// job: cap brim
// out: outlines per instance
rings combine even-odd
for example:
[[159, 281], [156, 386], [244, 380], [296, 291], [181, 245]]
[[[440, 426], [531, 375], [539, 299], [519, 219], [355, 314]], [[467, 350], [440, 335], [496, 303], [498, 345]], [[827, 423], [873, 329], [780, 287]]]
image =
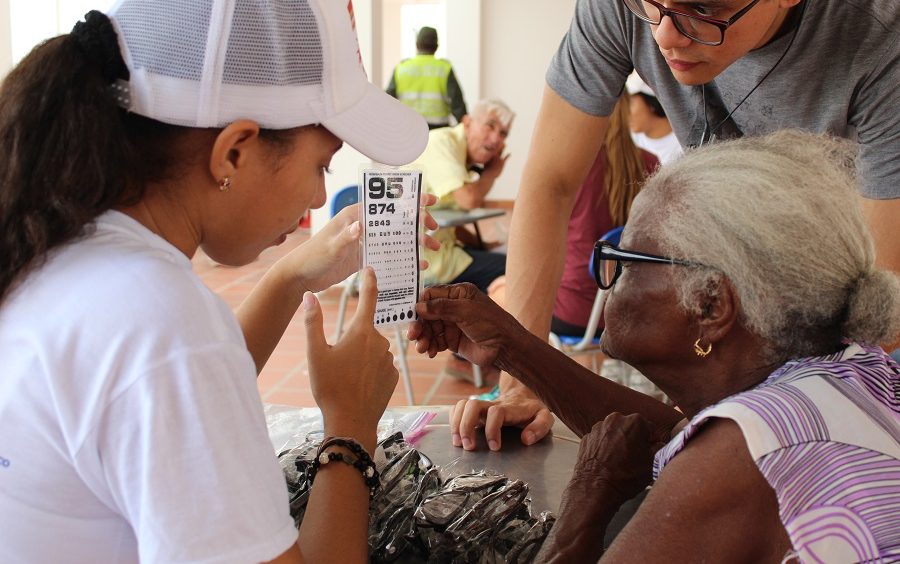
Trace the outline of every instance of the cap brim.
[[407, 164], [415, 160], [424, 150], [428, 141], [428, 127], [425, 118], [375, 86], [369, 83], [363, 96], [356, 104], [343, 112], [322, 122], [326, 128], [349, 145], [373, 160], [380, 163], [397, 166]]

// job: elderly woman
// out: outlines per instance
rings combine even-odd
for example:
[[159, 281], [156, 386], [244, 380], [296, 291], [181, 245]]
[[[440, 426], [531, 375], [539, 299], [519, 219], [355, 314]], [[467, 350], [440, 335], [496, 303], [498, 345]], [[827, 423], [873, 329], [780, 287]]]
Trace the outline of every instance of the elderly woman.
[[[875, 344], [893, 338], [900, 329], [900, 284], [894, 274], [874, 270], [873, 246], [853, 193], [852, 154], [845, 145], [800, 133], [784, 132], [761, 138], [743, 139], [694, 152], [660, 170], [637, 198], [620, 248], [598, 241], [594, 261], [598, 284], [609, 289], [605, 306], [604, 352], [636, 367], [674, 400], [688, 421], [672, 429], [682, 414], [591, 374], [532, 335], [471, 286], [429, 288], [418, 308], [423, 320], [409, 331], [420, 352], [454, 349], [483, 365], [493, 364], [523, 381], [571, 428], [584, 436], [579, 459], [561, 506], [559, 520], [541, 555], [549, 561], [645, 561], [777, 562], [789, 559], [837, 562], [890, 561], [900, 556], [900, 368]], [[650, 482], [652, 453], [655, 484], [642, 506], [604, 555], [602, 534], [616, 508]], [[465, 434], [467, 426], [456, 417], [452, 432]], [[486, 426], [499, 417], [488, 408]]]

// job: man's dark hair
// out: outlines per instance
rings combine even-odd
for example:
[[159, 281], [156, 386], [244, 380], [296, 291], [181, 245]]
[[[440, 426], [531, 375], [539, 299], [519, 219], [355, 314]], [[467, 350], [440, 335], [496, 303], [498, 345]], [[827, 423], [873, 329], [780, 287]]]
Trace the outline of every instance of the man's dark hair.
[[657, 98], [642, 92], [638, 92], [636, 95], [640, 96], [648, 106], [651, 110], [654, 115], [665, 119], [666, 115], [665, 111]]
[[431, 27], [421, 27], [417, 35], [416, 42], [417, 50], [422, 53], [433, 54], [436, 52], [438, 45], [438, 37], [436, 29]]

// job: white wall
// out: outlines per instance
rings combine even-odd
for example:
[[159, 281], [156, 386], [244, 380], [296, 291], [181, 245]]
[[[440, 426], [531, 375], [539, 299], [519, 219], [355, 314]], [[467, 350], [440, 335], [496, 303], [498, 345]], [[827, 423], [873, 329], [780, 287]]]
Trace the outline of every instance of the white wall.
[[9, 0], [0, 0], [0, 81], [3, 78], [12, 66], [11, 35]]
[[469, 108], [481, 98], [481, 78], [482, 62], [481, 57], [482, 35], [482, 5], [495, 1], [469, 0], [447, 0], [446, 5], [446, 43], [447, 51], [446, 58], [451, 62]]
[[481, 29], [481, 97], [499, 98], [506, 102], [517, 115], [507, 142], [507, 152], [511, 155], [502, 174], [487, 198], [494, 200], [510, 200], [515, 199], [529, 147], [533, 125], [536, 119], [545, 82], [544, 77], [551, 58], [568, 28], [577, 0], [487, 0], [482, 2]]

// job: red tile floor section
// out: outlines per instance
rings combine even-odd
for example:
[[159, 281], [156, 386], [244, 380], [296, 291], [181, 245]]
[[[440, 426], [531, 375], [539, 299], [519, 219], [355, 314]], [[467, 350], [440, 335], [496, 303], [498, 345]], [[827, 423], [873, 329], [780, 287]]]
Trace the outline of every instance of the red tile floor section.
[[[302, 311], [298, 311], [259, 377], [258, 381], [259, 391], [264, 402], [309, 407], [315, 405], [310, 386], [305, 353], [306, 336], [302, 316]], [[266, 249], [255, 262], [242, 267], [227, 267], [215, 264], [199, 250], [193, 260], [194, 269], [204, 282], [234, 309], [239, 305], [272, 264], [308, 239], [308, 233], [297, 230], [280, 246]], [[416, 404], [424, 405], [451, 404], [472, 394], [484, 391], [467, 382], [455, 379], [441, 372], [450, 354], [445, 352], [432, 359], [417, 354], [410, 343], [407, 356]], [[329, 340], [335, 329], [341, 287], [334, 287], [318, 295], [323, 308], [325, 333]], [[487, 241], [491, 235], [503, 233], [508, 222], [508, 213], [506, 218], [481, 222], [480, 227]], [[390, 405], [408, 405], [401, 378], [390, 401]], [[347, 308], [346, 321], [352, 317], [357, 301], [351, 297]], [[392, 331], [385, 334], [392, 341], [392, 350], [396, 347]]]

